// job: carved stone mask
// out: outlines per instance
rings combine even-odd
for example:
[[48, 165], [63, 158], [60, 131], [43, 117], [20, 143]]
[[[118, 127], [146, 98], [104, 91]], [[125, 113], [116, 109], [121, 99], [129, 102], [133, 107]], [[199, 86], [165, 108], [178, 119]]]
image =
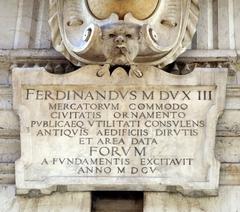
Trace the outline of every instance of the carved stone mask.
[[118, 23], [114, 24], [111, 24], [105, 25], [101, 28], [102, 32], [102, 50], [104, 55], [107, 60], [107, 63], [114, 64], [132, 64], [132, 63], [137, 56], [139, 51], [140, 37], [141, 37], [140, 30], [141, 29], [139, 25], [123, 23]]
[[52, 33], [53, 46], [74, 64], [79, 66], [83, 64], [104, 64], [108, 63], [115, 64], [136, 64], [158, 65], [163, 67], [172, 62], [182, 53], [184, 52], [190, 43], [195, 32], [198, 18], [199, 9], [198, 0], [102, 0], [50, 0], [50, 17], [49, 21]]

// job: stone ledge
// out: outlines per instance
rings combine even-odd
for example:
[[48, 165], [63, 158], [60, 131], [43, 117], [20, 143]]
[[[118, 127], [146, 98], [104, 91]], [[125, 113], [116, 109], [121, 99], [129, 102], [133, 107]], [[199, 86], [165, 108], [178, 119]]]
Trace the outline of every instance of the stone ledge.
[[0, 62], [18, 63], [25, 62], [30, 59], [32, 63], [43, 61], [45, 62], [50, 61], [57, 61], [61, 62], [62, 61], [66, 61], [66, 59], [61, 54], [57, 52], [53, 49], [23, 49], [7, 50], [2, 50], [4, 49], [0, 50]]
[[[48, 62], [52, 61], [61, 62], [66, 61], [66, 60], [63, 55], [57, 52], [53, 49], [23, 49], [7, 50], [1, 49], [0, 52], [0, 62], [18, 63], [22, 62], [26, 62], [27, 60], [31, 60], [32, 63], [37, 62]], [[232, 50], [188, 50], [178, 58], [178, 61], [185, 62], [191, 62], [189, 63], [196, 62], [237, 62], [239, 53], [240, 51]]]
[[14, 184], [15, 182], [15, 164], [13, 163], [0, 163], [0, 184]]
[[190, 62], [237, 62], [238, 56], [237, 51], [235, 50], [189, 50], [184, 53], [178, 58], [179, 61]]

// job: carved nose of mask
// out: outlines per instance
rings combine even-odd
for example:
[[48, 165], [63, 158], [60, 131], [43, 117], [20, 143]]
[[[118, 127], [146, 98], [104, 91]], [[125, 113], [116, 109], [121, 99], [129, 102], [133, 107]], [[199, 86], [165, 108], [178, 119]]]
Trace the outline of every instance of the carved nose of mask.
[[115, 39], [115, 43], [118, 45], [122, 45], [121, 44], [125, 43], [125, 38], [123, 36], [119, 36]]

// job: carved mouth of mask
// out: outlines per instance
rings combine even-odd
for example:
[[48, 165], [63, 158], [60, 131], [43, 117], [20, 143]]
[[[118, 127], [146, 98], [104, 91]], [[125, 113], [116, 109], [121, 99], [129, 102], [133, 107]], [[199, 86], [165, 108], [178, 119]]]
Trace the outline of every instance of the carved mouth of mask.
[[132, 13], [133, 16], [138, 19], [142, 20], [146, 19], [152, 15], [157, 7], [160, 1], [161, 0], [87, 0], [89, 9], [96, 18], [101, 19], [105, 19], [109, 17], [112, 13], [117, 13], [120, 19], [124, 19], [124, 16], [128, 13]]
[[124, 55], [126, 55], [128, 50], [127, 49], [125, 45], [119, 45], [116, 47], [117, 51], [118, 49], [120, 53]]
[[128, 50], [126, 46], [115, 46], [115, 48], [113, 48], [112, 57], [111, 63], [116, 64], [125, 64], [130, 62], [130, 56]]
[[122, 47], [116, 46], [111, 50], [113, 50], [112, 53], [115, 57], [120, 56], [126, 56], [127, 55], [127, 51], [128, 51], [126, 47]]

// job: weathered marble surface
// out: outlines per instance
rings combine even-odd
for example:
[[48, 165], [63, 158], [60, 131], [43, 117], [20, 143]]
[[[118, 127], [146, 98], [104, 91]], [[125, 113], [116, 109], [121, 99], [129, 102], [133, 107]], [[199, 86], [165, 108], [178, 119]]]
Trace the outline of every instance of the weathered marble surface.
[[[240, 186], [221, 186], [219, 192], [219, 197], [214, 197], [194, 198], [184, 197], [179, 194], [157, 193], [145, 193], [144, 202], [144, 212], [227, 212], [235, 212], [240, 210], [240, 206], [239, 202], [240, 196]], [[27, 198], [15, 196], [15, 186], [9, 186], [5, 185], [0, 187], [0, 200], [1, 212], [63, 212], [68, 211], [79, 212], [90, 212], [91, 204], [89, 193], [54, 193], [53, 195], [39, 198]], [[104, 203], [98, 203], [98, 209], [104, 210], [105, 208], [102, 204], [114, 204], [105, 200]], [[123, 200], [118, 202], [115, 208], [122, 208], [120, 204], [125, 204]], [[130, 208], [126, 208], [126, 210]]]
[[219, 192], [219, 197], [213, 197], [193, 198], [185, 197], [179, 194], [157, 193], [151, 193], [145, 192], [144, 197], [144, 212], [236, 212], [240, 211], [240, 205], [239, 201], [240, 197], [240, 186], [221, 186]]
[[[213, 153], [215, 144], [216, 126], [218, 115], [222, 113], [224, 107], [227, 73], [225, 69], [197, 69], [191, 74], [184, 76], [172, 75], [153, 67], [142, 67], [138, 70], [144, 77], [138, 78], [133, 66], [129, 77], [122, 68], [115, 70], [111, 76], [106, 69], [99, 66], [87, 66], [76, 72], [60, 76], [50, 74], [41, 69], [13, 69], [14, 108], [19, 112], [21, 123], [21, 136], [22, 158], [16, 162], [16, 183], [19, 194], [26, 193], [32, 189], [40, 189], [44, 194], [55, 190], [57, 185], [67, 185], [67, 190], [146, 190], [150, 191], [175, 190], [191, 195], [198, 195], [202, 192], [206, 194], [215, 195], [218, 189], [219, 171], [220, 166]], [[136, 138], [149, 137], [150, 143], [131, 144], [133, 135], [115, 136], [118, 141], [114, 143], [114, 136], [110, 135], [97, 136], [98, 129], [112, 128], [95, 125], [91, 126], [89, 122], [97, 119], [110, 121], [120, 119], [112, 115], [116, 112], [131, 114], [130, 104], [134, 103], [146, 114], [149, 110], [141, 108], [143, 103], [158, 104], [160, 99], [162, 104], [187, 104], [186, 118], [177, 118], [178, 121], [192, 120], [201, 123], [202, 127], [193, 127], [194, 131], [187, 135], [181, 132], [186, 127], [180, 127], [181, 134], [172, 135], [166, 140], [167, 135], [163, 135], [161, 130], [151, 126], [147, 135], [137, 135]], [[65, 97], [61, 100], [52, 100], [52, 93], [61, 90], [60, 95], [69, 90], [84, 91], [87, 98], [84, 103], [96, 104], [110, 102], [120, 103], [119, 109], [106, 110], [97, 108], [94, 112], [103, 113], [94, 117], [80, 119], [85, 123], [80, 136], [62, 136], [44, 135], [38, 130], [49, 129], [41, 124], [44, 120], [55, 122], [59, 119], [53, 117], [49, 119], [49, 114], [61, 114], [62, 108], [50, 109], [50, 104], [59, 103], [63, 105], [73, 103]], [[102, 165], [108, 171], [96, 172], [84, 172], [85, 165], [77, 165], [63, 162], [59, 163], [60, 159], [76, 159], [103, 158], [103, 160], [114, 158], [125, 161], [109, 167]], [[193, 158], [193, 164], [188, 161], [173, 166], [165, 164], [161, 165], [151, 164], [152, 172], [148, 165], [143, 165], [153, 158], [168, 158], [181, 161]], [[115, 96], [117, 91], [119, 97], [97, 101], [94, 97], [91, 101], [88, 94], [89, 88], [93, 93], [97, 90], [102, 93], [112, 91]], [[143, 129], [147, 120], [139, 119], [139, 125], [120, 127], [116, 129]], [[110, 141], [99, 142], [99, 138], [110, 138]], [[125, 172], [118, 172], [119, 168], [127, 167]], [[145, 163], [139, 164], [140, 158], [145, 158]], [[150, 118], [150, 123], [157, 122], [156, 118]], [[133, 167], [139, 169], [136, 173], [131, 172]], [[148, 94], [142, 100], [143, 90]], [[62, 120], [72, 121], [76, 119], [66, 118]], [[93, 140], [88, 143], [88, 139], [79, 140], [88, 137]], [[183, 114], [185, 109], [181, 109], [177, 112]], [[123, 120], [132, 120], [127, 115]], [[199, 101], [199, 90], [203, 95]], [[167, 112], [166, 108], [157, 112]], [[119, 143], [119, 138], [123, 138], [123, 143]], [[49, 95], [42, 96], [46, 90]], [[85, 134], [84, 127], [90, 132]], [[176, 129], [170, 126], [171, 132]], [[161, 91], [165, 94], [160, 98]], [[156, 137], [156, 143], [151, 142]], [[93, 164], [90, 168], [95, 170]], [[96, 75], [102, 75], [101, 79]], [[36, 94], [39, 89], [40, 95]], [[154, 96], [150, 95], [153, 90]], [[169, 120], [165, 116], [164, 120]], [[161, 136], [156, 134], [160, 132]]]
[[37, 198], [15, 197], [15, 186], [2, 185], [0, 188], [0, 211], [3, 212], [64, 212], [68, 211], [75, 212], [91, 212], [91, 194], [87, 192], [70, 193], [56, 193], [49, 196], [41, 197]]

